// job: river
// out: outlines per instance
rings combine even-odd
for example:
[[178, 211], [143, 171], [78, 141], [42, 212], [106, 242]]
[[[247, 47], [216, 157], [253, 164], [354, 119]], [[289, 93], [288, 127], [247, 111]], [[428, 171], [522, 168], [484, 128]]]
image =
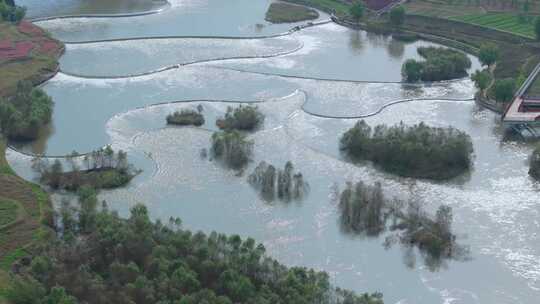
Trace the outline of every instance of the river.
[[[536, 303], [540, 297], [540, 185], [529, 178], [527, 159], [532, 150], [532, 145], [504, 140], [498, 115], [477, 106], [472, 99], [475, 89], [470, 79], [428, 84], [401, 84], [400, 68], [405, 59], [418, 58], [416, 48], [436, 44], [424, 41], [404, 43], [393, 38], [349, 29], [330, 22], [323, 12], [316, 25], [296, 32], [288, 32], [290, 28], [304, 23], [272, 25], [263, 19], [270, 0], [176, 0], [167, 5], [144, 1], [95, 1], [93, 5], [81, 0], [56, 0], [45, 6], [42, 1], [21, 0], [29, 9], [29, 16], [42, 17], [60, 15], [157, 12], [129, 17], [66, 18], [36, 22], [55, 37], [66, 42], [66, 53], [61, 59], [61, 72], [42, 86], [55, 101], [52, 127], [35, 143], [16, 145], [22, 151], [64, 156], [72, 151], [87, 152], [108, 144], [128, 151], [131, 160], [144, 171], [125, 188], [101, 192], [100, 197], [125, 216], [136, 202], [146, 202], [153, 218], [167, 219], [171, 216], [180, 216], [186, 228], [250, 236], [263, 243], [273, 257], [286, 264], [306, 266], [327, 271], [336, 285], [360, 292], [382, 291], [386, 303], [513, 303]], [[453, 126], [471, 135], [476, 153], [471, 173], [446, 182], [433, 182], [399, 177], [383, 173], [368, 164], [354, 165], [344, 161], [338, 150], [339, 136], [363, 115], [369, 125], [424, 122], [434, 126]], [[384, 249], [384, 237], [362, 238], [346, 234], [340, 228], [334, 194], [348, 182], [361, 179], [368, 183], [381, 182], [386, 195], [422, 200], [426, 211], [433, 212], [442, 203], [450, 204], [454, 212], [454, 228], [459, 243], [469, 247], [471, 253], [463, 259], [426, 263], [419, 254], [396, 246]], [[215, 120], [230, 105], [255, 101], [266, 116], [264, 128], [249, 136], [254, 142], [254, 160], [246, 171], [250, 172], [262, 160], [281, 168], [289, 159], [310, 185], [309, 194], [300, 202], [264, 202], [249, 185], [245, 175], [241, 177], [200, 156], [201, 149], [208, 148]], [[201, 128], [165, 127], [165, 116], [175, 110], [203, 105], [206, 122]], [[8, 150], [9, 162], [18, 173], [29, 179], [35, 178], [29, 167], [30, 157]], [[473, 70], [479, 68], [478, 60], [472, 56]], [[63, 195], [53, 194], [57, 201]]]

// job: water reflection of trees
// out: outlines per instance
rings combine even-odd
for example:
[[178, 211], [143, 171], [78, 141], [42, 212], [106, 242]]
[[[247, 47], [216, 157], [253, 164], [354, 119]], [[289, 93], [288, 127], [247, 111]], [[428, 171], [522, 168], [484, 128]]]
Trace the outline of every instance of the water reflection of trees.
[[452, 232], [452, 225], [453, 217], [452, 208], [444, 204], [439, 207], [434, 216], [427, 213], [418, 199], [412, 199], [405, 201], [397, 198], [389, 199], [384, 195], [381, 184], [367, 185], [360, 181], [355, 184], [349, 182], [340, 195], [338, 207], [340, 212], [340, 222], [342, 230], [346, 233], [368, 237], [378, 237], [384, 233], [386, 237], [384, 243], [386, 249], [398, 244], [404, 248], [404, 263], [410, 267], [414, 267], [416, 263], [416, 250], [420, 254], [425, 264], [430, 270], [435, 271], [446, 265], [447, 260], [466, 260], [469, 255], [468, 248], [457, 243], [456, 237]]

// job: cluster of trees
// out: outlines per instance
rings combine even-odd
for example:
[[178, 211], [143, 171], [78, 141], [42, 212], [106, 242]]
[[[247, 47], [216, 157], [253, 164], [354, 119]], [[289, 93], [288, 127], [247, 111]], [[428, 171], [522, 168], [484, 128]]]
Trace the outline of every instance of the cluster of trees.
[[80, 207], [76, 208], [64, 203], [61, 212], [60, 235], [46, 245], [34, 256], [14, 265], [10, 285], [5, 294], [10, 303], [16, 304], [39, 303], [54, 303], [73, 304], [78, 303], [123, 304], [167, 303], [190, 304], [274, 303], [293, 304], [383, 304], [381, 293], [357, 295], [331, 286], [328, 274], [301, 267], [288, 268], [267, 256], [263, 245], [250, 238], [243, 240], [237, 235], [229, 236], [213, 232], [209, 235], [182, 229], [180, 220], [171, 218], [168, 224], [150, 221], [147, 208], [143, 205], [134, 205], [128, 218], [122, 220], [117, 213], [108, 211], [106, 204], [98, 210], [95, 192], [85, 187], [80, 193]]
[[201, 112], [189, 109], [184, 109], [180, 111], [175, 111], [174, 113], [170, 114], [166, 117], [167, 124], [179, 125], [183, 126], [190, 125], [199, 126], [204, 125], [205, 121], [204, 117]]
[[360, 235], [377, 236], [388, 229], [396, 233], [387, 237], [386, 242], [387, 247], [397, 242], [407, 247], [415, 246], [425, 255], [426, 264], [431, 267], [437, 267], [446, 259], [461, 257], [464, 252], [461, 247], [456, 244], [456, 237], [452, 232], [451, 225], [453, 220], [451, 207], [443, 204], [439, 207], [434, 218], [422, 210], [420, 203], [412, 200], [407, 203], [396, 198], [391, 200], [384, 196], [380, 182], [373, 185], [367, 185], [360, 181], [355, 184], [349, 182], [341, 194], [339, 204], [341, 225], [346, 232]]
[[53, 110], [54, 103], [50, 97], [40, 88], [34, 88], [30, 82], [23, 81], [18, 83], [16, 92], [14, 96], [5, 100], [0, 100], [0, 127], [4, 135], [10, 139], [23, 140], [32, 140], [37, 138], [40, 129], [45, 125], [50, 122]]
[[447, 80], [462, 77], [467, 74], [466, 70], [471, 67], [471, 60], [463, 53], [456, 50], [440, 47], [421, 47], [417, 49], [418, 54], [424, 58], [424, 61], [418, 61], [414, 59], [410, 59], [405, 62], [402, 67], [402, 75], [407, 81], [414, 82], [419, 80], [426, 81], [434, 81]]
[[540, 146], [537, 146], [533, 151], [530, 157], [529, 162], [529, 175], [530, 175], [537, 180], [540, 180]]
[[490, 89], [489, 95], [494, 97], [497, 102], [503, 103], [507, 103], [511, 101], [514, 95], [516, 88], [516, 80], [512, 78], [505, 78], [501, 79], [496, 79], [493, 85]]
[[285, 164], [284, 170], [278, 170], [273, 166], [263, 161], [255, 168], [253, 173], [249, 175], [248, 180], [250, 184], [260, 191], [262, 197], [268, 201], [273, 201], [276, 197], [279, 199], [287, 202], [291, 200], [298, 200], [303, 198], [308, 189], [308, 185], [304, 180], [303, 175], [299, 172], [295, 173], [293, 164], [289, 161]]
[[33, 160], [33, 167], [40, 175], [40, 181], [54, 189], [63, 189], [71, 191], [75, 191], [84, 186], [90, 186], [97, 189], [106, 188], [114, 188], [122, 186], [126, 184], [138, 173], [128, 161], [127, 153], [121, 150], [116, 153], [109, 145], [106, 148], [95, 151], [81, 157], [77, 152], [73, 152], [67, 159], [71, 170], [65, 173], [63, 164], [58, 158], [50, 165], [48, 161], [38, 157]]
[[348, 156], [354, 160], [369, 160], [389, 172], [403, 176], [434, 179], [447, 179], [457, 176], [470, 168], [473, 149], [472, 141], [469, 135], [452, 127], [442, 128], [430, 127], [422, 123], [411, 126], [407, 126], [402, 123], [389, 127], [383, 124], [372, 128], [361, 120], [352, 128], [343, 134], [340, 140], [340, 148]]
[[26, 14], [26, 8], [15, 5], [15, 4], [14, 0], [0, 0], [0, 17], [2, 21], [5, 21], [14, 23], [18, 23], [23, 19]]
[[249, 105], [245, 106], [241, 105], [236, 108], [228, 107], [226, 113], [224, 117], [217, 120], [216, 124], [220, 129], [227, 130], [233, 130], [252, 131], [259, 127], [263, 124], [264, 120], [264, 115], [259, 111], [257, 106], [253, 106]]
[[216, 132], [212, 135], [211, 142], [211, 153], [214, 158], [220, 160], [228, 167], [232, 169], [241, 170], [248, 164], [251, 159], [253, 150], [253, 142], [247, 139], [246, 135], [236, 130], [226, 130], [224, 131]]

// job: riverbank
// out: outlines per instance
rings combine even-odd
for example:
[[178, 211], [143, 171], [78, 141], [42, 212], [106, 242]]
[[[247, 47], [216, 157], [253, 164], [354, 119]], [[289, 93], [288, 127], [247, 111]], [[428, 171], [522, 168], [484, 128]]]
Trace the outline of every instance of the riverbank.
[[[13, 208], [0, 208], [0, 218], [5, 218], [6, 222], [0, 227], [0, 303], [3, 303], [2, 294], [8, 283], [7, 273], [10, 269], [13, 262], [24, 256], [40, 243], [48, 239], [52, 231], [53, 221], [53, 214], [50, 200], [48, 195], [39, 185], [28, 182], [16, 175], [5, 159], [6, 143], [0, 136], [0, 202], [3, 206], [8, 201]], [[36, 86], [46, 81], [56, 75], [59, 65], [58, 60], [65, 50], [62, 43], [52, 38], [42, 29], [26, 21], [23, 21], [17, 25], [5, 22], [0, 22], [0, 68], [2, 72], [0, 76], [0, 98], [10, 99], [16, 92], [18, 83], [24, 81]], [[14, 218], [8, 214], [14, 212], [16, 216]]]
[[[39, 185], [28, 182], [16, 175], [7, 162], [5, 157], [6, 143], [0, 138], [0, 203], [11, 202], [16, 205], [16, 215], [14, 219], [9, 221], [0, 227], [0, 303], [2, 303], [2, 295], [8, 283], [7, 274], [10, 269], [13, 262], [33, 251], [35, 247], [49, 238], [52, 232], [53, 222], [53, 212], [51, 203], [48, 195]], [[0, 209], [0, 217], [4, 217], [4, 212], [10, 212], [9, 209]]]

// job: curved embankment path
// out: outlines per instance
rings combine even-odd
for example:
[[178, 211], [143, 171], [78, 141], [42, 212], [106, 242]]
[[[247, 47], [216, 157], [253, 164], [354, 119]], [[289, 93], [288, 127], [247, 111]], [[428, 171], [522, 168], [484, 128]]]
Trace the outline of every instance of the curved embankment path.
[[[368, 118], [379, 114], [394, 105], [405, 103], [420, 101], [453, 101], [457, 102], [474, 100], [474, 98], [411, 98], [395, 100], [387, 103], [381, 106], [376, 110], [369, 113], [349, 116], [343, 115], [330, 115], [314, 112], [306, 109], [305, 105], [309, 102], [307, 92], [301, 90], [297, 90], [293, 93], [284, 97], [266, 100], [236, 100], [214, 99], [191, 99], [167, 101], [150, 104], [145, 106], [137, 107], [125, 112], [116, 114], [112, 118], [117, 117], [129, 112], [137, 110], [149, 109], [155, 107], [176, 104], [203, 103], [248, 104], [258, 104], [282, 101], [297, 94], [301, 94], [305, 97], [299, 109], [308, 115], [320, 118], [347, 120]], [[7, 145], [9, 149], [17, 153], [30, 157], [36, 157], [54, 159], [62, 159], [72, 157], [68, 155], [54, 155], [38, 154], [22, 151], [11, 145]], [[80, 157], [91, 154], [91, 151], [77, 155]], [[208, 131], [214, 131], [209, 129], [204, 129]]]
[[34, 23], [37, 22], [48, 21], [62, 19], [88, 18], [108, 18], [133, 17], [151, 15], [160, 13], [170, 8], [172, 4], [168, 3], [162, 7], [158, 9], [139, 12], [130, 13], [108, 14], [83, 14], [63, 15], [44, 17], [39, 17], [27, 20]]

